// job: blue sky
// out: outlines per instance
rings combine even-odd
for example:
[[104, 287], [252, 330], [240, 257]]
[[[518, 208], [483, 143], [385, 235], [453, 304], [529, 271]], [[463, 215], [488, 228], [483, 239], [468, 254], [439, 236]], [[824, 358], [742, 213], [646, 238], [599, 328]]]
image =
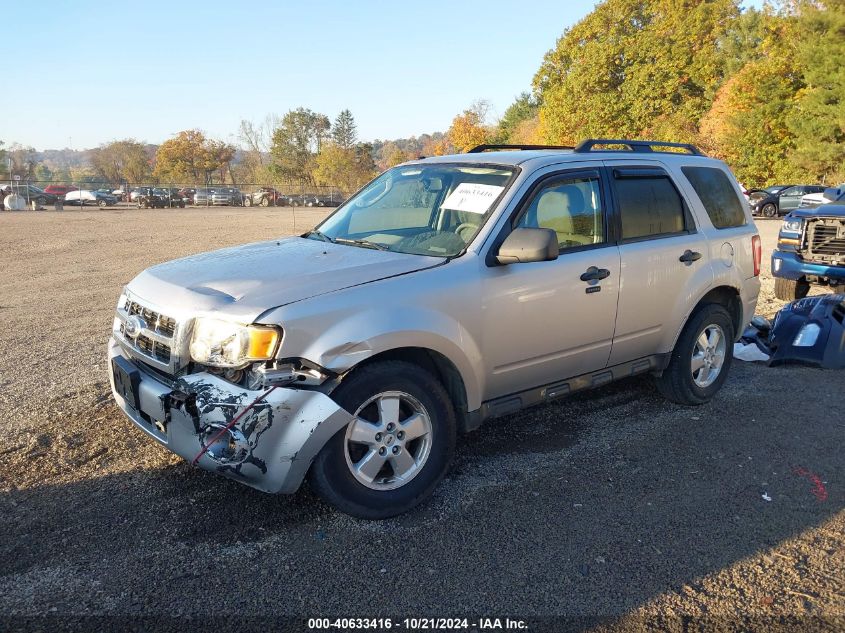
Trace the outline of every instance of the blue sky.
[[518, 93], [529, 88], [534, 72], [562, 32], [592, 10], [593, 0], [508, 0], [436, 0], [394, 2], [313, 0], [293, 2], [217, 1], [57, 2], [53, 4], [16, 2], [2, 11], [2, 24], [37, 24], [37, 30], [4, 28], [5, 96], [0, 101], [0, 140], [31, 145], [38, 149], [69, 147], [78, 149], [128, 137], [157, 144], [183, 129], [199, 128], [214, 137], [233, 142], [240, 119], [258, 120], [302, 105], [333, 117], [344, 108], [352, 110], [362, 140], [398, 138], [446, 129], [453, 116], [480, 97], [491, 102], [494, 116], [500, 115]]

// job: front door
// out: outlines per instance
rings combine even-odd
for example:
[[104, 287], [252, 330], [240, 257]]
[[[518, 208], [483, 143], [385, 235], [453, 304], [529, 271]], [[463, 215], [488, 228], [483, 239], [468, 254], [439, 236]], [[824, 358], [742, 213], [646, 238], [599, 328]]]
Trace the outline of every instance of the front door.
[[785, 214], [792, 210], [796, 209], [800, 206], [801, 199], [805, 193], [805, 188], [801, 186], [792, 186], [783, 191], [779, 197], [779, 211], [781, 214]]
[[620, 260], [618, 247], [608, 239], [608, 216], [601, 172], [596, 169], [553, 173], [546, 177], [529, 193], [517, 212], [511, 226], [549, 228], [557, 233], [560, 255], [553, 261], [493, 266], [485, 269], [483, 316], [483, 331], [487, 380], [486, 398], [494, 398], [604, 368], [607, 364], [613, 336], [619, 287]]

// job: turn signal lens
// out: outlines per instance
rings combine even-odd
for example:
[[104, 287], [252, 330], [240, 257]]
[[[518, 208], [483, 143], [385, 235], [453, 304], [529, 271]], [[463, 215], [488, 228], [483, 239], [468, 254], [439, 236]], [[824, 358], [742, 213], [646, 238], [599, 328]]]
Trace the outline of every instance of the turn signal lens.
[[249, 342], [247, 356], [250, 359], [268, 359], [272, 357], [276, 349], [279, 338], [278, 330], [274, 328], [262, 328], [251, 326], [248, 328], [249, 334]]

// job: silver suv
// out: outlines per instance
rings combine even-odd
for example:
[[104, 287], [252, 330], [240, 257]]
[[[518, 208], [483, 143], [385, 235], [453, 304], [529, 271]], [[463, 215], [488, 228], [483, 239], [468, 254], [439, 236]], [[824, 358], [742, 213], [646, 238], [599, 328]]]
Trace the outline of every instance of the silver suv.
[[380, 175], [309, 233], [196, 255], [148, 268], [128, 284], [118, 302], [109, 349], [113, 393], [121, 408], [142, 431], [194, 464], [269, 493], [294, 493], [306, 477], [325, 500], [348, 514], [371, 519], [399, 514], [425, 500], [448, 470], [458, 433], [476, 429], [487, 419], [636, 374], [653, 373], [659, 390], [673, 402], [692, 406], [708, 402], [724, 383], [731, 363], [733, 342], [754, 313], [759, 289], [760, 240], [742, 193], [725, 163], [703, 156], [694, 146], [646, 141], [588, 140], [573, 149], [524, 146], [503, 151], [485, 145], [466, 154], [427, 158], [402, 164]]

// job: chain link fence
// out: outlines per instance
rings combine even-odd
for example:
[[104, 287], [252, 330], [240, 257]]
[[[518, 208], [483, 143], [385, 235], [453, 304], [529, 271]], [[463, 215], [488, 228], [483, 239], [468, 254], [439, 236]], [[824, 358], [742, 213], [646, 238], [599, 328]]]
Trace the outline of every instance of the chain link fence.
[[174, 182], [166, 183], [118, 183], [102, 181], [67, 181], [23, 179], [0, 181], [0, 187], [23, 198], [29, 208], [34, 202], [37, 206], [46, 207], [60, 204], [77, 205], [81, 199], [84, 206], [108, 206], [132, 204], [137, 206], [196, 207], [230, 206], [335, 207], [344, 202], [352, 193], [337, 187], [285, 182], [225, 184], [214, 184]]

